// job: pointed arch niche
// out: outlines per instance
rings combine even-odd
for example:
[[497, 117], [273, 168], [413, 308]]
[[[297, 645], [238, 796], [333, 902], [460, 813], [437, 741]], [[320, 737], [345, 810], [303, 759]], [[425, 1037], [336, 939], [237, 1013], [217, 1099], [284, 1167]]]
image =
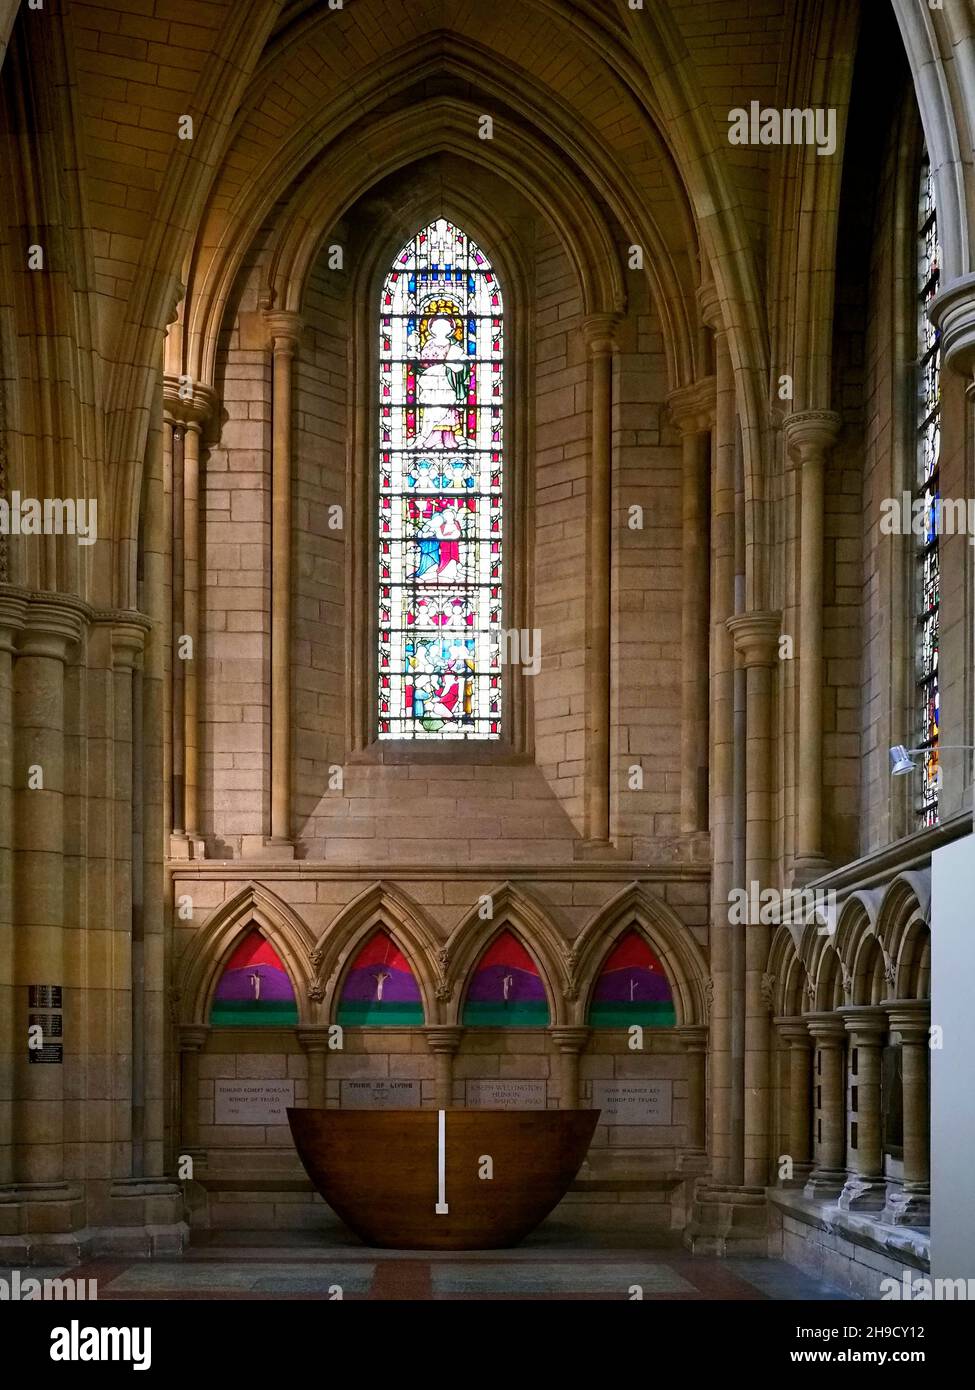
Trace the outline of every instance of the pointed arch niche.
[[505, 927], [495, 935], [482, 952], [469, 977], [464, 998], [461, 1020], [465, 1027], [488, 1027], [542, 1028], [550, 1024], [550, 1013], [544, 980], [538, 965], [527, 949], [510, 928]]
[[587, 1019], [588, 1025], [598, 1028], [625, 1028], [635, 1024], [653, 1027], [672, 1027], [676, 1025], [676, 1010], [671, 986], [664, 967], [641, 932], [632, 926], [625, 930], [608, 952], [596, 978], [590, 998]]
[[298, 1025], [298, 1009], [293, 983], [278, 952], [260, 931], [252, 928], [240, 940], [225, 963], [211, 999], [209, 1021], [212, 1027], [293, 1027]]
[[336, 1021], [343, 1026], [400, 1026], [422, 1025], [424, 1021], [422, 995], [411, 965], [388, 931], [380, 927], [365, 942], [349, 964], [340, 987]]

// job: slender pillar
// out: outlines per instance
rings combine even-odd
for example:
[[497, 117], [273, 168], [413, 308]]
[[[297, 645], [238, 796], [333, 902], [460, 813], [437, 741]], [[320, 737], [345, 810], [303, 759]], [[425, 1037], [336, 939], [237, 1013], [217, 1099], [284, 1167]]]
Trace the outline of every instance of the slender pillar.
[[710, 819], [713, 869], [710, 923], [710, 952], [713, 999], [710, 1016], [712, 1122], [711, 1126], [712, 1170], [715, 1183], [741, 1183], [743, 1165], [740, 1117], [743, 1107], [739, 1069], [733, 1059], [732, 1023], [731, 926], [729, 919], [729, 895], [733, 885], [734, 698], [734, 646], [727, 622], [735, 612], [735, 459], [736, 405], [734, 376], [725, 332], [715, 317], [716, 418], [712, 441], [711, 549], [710, 794]]
[[686, 1142], [680, 1165], [682, 1169], [692, 1168], [698, 1170], [703, 1167], [706, 1154], [706, 1069], [708, 1038], [708, 1028], [703, 1025], [685, 1025], [676, 1030], [686, 1055]]
[[183, 1152], [192, 1152], [199, 1148], [200, 1055], [206, 1044], [209, 1028], [202, 1025], [183, 1026], [179, 1031], [180, 1067], [180, 1124], [181, 1146]]
[[453, 1107], [453, 1059], [459, 1048], [464, 1032], [463, 1027], [452, 1025], [430, 1025], [424, 1029], [428, 1045], [435, 1058], [435, 1100], [438, 1110]]
[[906, 1000], [886, 1004], [890, 1034], [899, 1036], [901, 1051], [903, 1133], [903, 1182], [901, 1188], [889, 1188], [884, 1218], [894, 1224], [928, 1226], [930, 1222], [930, 1115], [929, 1107], [930, 1000]]
[[[745, 668], [746, 693], [745, 791], [746, 795], [746, 888], [753, 882], [767, 888], [771, 870], [772, 670], [778, 654], [779, 614], [754, 611], [729, 620], [728, 625]], [[764, 1187], [770, 1178], [770, 1015], [762, 984], [768, 961], [770, 934], [767, 924], [748, 921], [745, 926], [745, 987], [744, 1184]]]
[[26, 1043], [26, 1034], [19, 1038], [15, 1030], [20, 1024], [15, 969], [15, 941], [13, 915], [14, 755], [15, 736], [13, 726], [13, 656], [17, 636], [24, 624], [29, 598], [28, 593], [5, 589], [0, 595], [0, 1187], [11, 1184], [14, 1178], [14, 1081], [15, 1059]]
[[591, 376], [591, 448], [588, 571], [589, 587], [587, 657], [586, 838], [595, 845], [610, 842], [610, 725], [611, 721], [610, 668], [612, 564], [611, 525], [612, 461], [612, 377], [616, 316], [611, 314], [595, 314], [583, 320], [583, 332], [590, 358]]
[[328, 1051], [329, 1031], [327, 1026], [299, 1028], [297, 1033], [298, 1039], [308, 1059], [307, 1107], [311, 1108], [324, 1109], [326, 1104], [327, 1055]]
[[183, 457], [183, 634], [189, 655], [180, 662], [184, 672], [184, 824], [190, 843], [200, 840], [199, 791], [199, 673], [202, 659], [199, 616], [200, 606], [200, 466], [201, 424], [198, 418], [188, 419], [185, 427]]
[[682, 434], [682, 642], [681, 801], [681, 831], [686, 835], [708, 829], [709, 637], [709, 566], [708, 559], [710, 435], [715, 416], [715, 377], [708, 377], [668, 395], [669, 410]]
[[807, 1016], [807, 1025], [816, 1048], [813, 1081], [816, 1102], [816, 1131], [814, 1135], [815, 1166], [805, 1187], [805, 1195], [816, 1200], [836, 1197], [845, 1183], [845, 1090], [846, 1030], [840, 1014], [827, 1013]]
[[792, 1176], [779, 1180], [782, 1187], [803, 1187], [811, 1172], [812, 1051], [813, 1043], [805, 1018], [781, 1017], [774, 1020], [776, 1029], [788, 1045], [788, 1066], [787, 1129], [788, 1154], [792, 1164]]
[[549, 1029], [550, 1036], [559, 1050], [561, 1062], [560, 1069], [560, 1098], [559, 1109], [575, 1109], [579, 1107], [579, 1087], [580, 1057], [586, 1046], [591, 1032], [589, 1026], [581, 1027], [554, 1027]]
[[136, 1072], [141, 1082], [142, 1057], [136, 1058], [134, 991], [137, 980], [141, 984], [142, 970], [133, 971], [135, 948], [133, 834], [135, 826], [134, 811], [136, 790], [133, 773], [133, 683], [135, 668], [143, 650], [147, 624], [116, 615], [111, 623], [111, 648], [112, 670], [111, 711], [112, 724], [111, 763], [114, 786], [114, 832], [110, 842], [114, 846], [112, 922], [114, 934], [111, 968], [112, 1006], [110, 1020], [112, 1061], [117, 1082], [123, 1085], [125, 1094], [112, 1098], [111, 1148], [113, 1176], [122, 1178], [132, 1176], [133, 1106], [136, 1095]]
[[300, 340], [301, 318], [292, 311], [268, 312], [266, 319], [271, 342], [273, 386], [272, 411], [271, 658], [271, 811], [269, 843], [284, 854], [293, 851], [291, 832], [292, 773], [291, 768], [291, 619], [292, 425], [294, 360]]
[[829, 868], [824, 851], [822, 810], [823, 702], [824, 657], [823, 640], [824, 545], [824, 479], [827, 456], [838, 435], [841, 423], [839, 415], [831, 411], [811, 410], [792, 415], [785, 421], [786, 444], [799, 469], [800, 503], [800, 557], [798, 670], [799, 680], [797, 811], [794, 876], [798, 883], [809, 882]]
[[32, 601], [18, 643], [13, 682], [14, 774], [14, 890], [18, 1008], [16, 1014], [17, 1061], [14, 1093], [14, 1180], [28, 1184], [60, 1183], [64, 1176], [64, 1062], [32, 1064], [28, 1050], [28, 991], [32, 985], [62, 987], [64, 1039], [48, 1041], [76, 1052], [82, 1041], [71, 1031], [78, 1023], [74, 970], [68, 980], [64, 935], [65, 772], [64, 679], [68, 655], [80, 639], [87, 610], [79, 601], [53, 595]]
[[185, 663], [180, 657], [184, 632], [184, 561], [183, 557], [184, 507], [184, 456], [185, 426], [179, 419], [167, 418], [166, 427], [170, 437], [173, 474], [172, 501], [173, 538], [171, 623], [173, 638], [171, 692], [171, 758], [172, 772], [171, 805], [172, 835], [170, 850], [171, 857], [188, 858], [190, 854], [185, 815]]
[[849, 1174], [837, 1204], [844, 1210], [881, 1210], [886, 1201], [881, 1128], [881, 1052], [888, 1025], [885, 1009], [867, 1006], [858, 1006], [842, 1010], [842, 1015], [849, 1037], [849, 1083], [850, 1093]]

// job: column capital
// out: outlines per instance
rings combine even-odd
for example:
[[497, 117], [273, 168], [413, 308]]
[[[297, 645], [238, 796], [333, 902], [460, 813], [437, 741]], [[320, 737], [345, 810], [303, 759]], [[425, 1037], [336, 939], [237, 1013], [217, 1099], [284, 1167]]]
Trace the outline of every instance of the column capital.
[[465, 1031], [464, 1027], [456, 1025], [428, 1025], [423, 1030], [429, 1049], [435, 1053], [455, 1054], [458, 1050]]
[[884, 1006], [887, 1016], [889, 1031], [899, 1033], [904, 1040], [927, 1042], [930, 1028], [930, 1000], [905, 1000], [887, 1001]]
[[298, 347], [303, 326], [303, 320], [297, 312], [285, 310], [265, 310], [264, 319], [268, 332], [271, 348], [276, 353], [294, 354]]
[[687, 1052], [707, 1052], [709, 1031], [708, 1025], [696, 1024], [677, 1027], [674, 1031]]
[[832, 1012], [806, 1015], [806, 1024], [810, 1035], [820, 1047], [838, 1047], [842, 1045], [846, 1036], [846, 1029], [843, 1018], [840, 1014]]
[[616, 331], [621, 318], [618, 313], [600, 312], [584, 316], [581, 322], [581, 330], [589, 352], [595, 356], [612, 354], [617, 348]]
[[30, 591], [4, 586], [0, 593], [0, 651], [14, 651], [16, 635], [24, 626], [30, 599]]
[[715, 282], [710, 277], [698, 287], [696, 294], [699, 312], [703, 324], [717, 334], [724, 331], [724, 324], [721, 309], [721, 303]]
[[928, 311], [931, 322], [940, 330], [942, 358], [946, 365], [966, 377], [975, 378], [975, 272], [960, 277], [942, 288], [930, 305]]
[[827, 451], [834, 445], [839, 435], [842, 424], [841, 416], [836, 412], [829, 410], [814, 409], [793, 413], [785, 418], [783, 427], [788, 454], [798, 463], [818, 462], [823, 460]]
[[318, 1026], [304, 1026], [296, 1028], [296, 1035], [300, 1045], [306, 1053], [320, 1053], [329, 1050], [329, 1025], [320, 1025]]
[[789, 1042], [791, 1046], [803, 1048], [811, 1048], [813, 1041], [806, 1018], [802, 1016], [778, 1016], [773, 1019], [773, 1024], [781, 1037]]
[[742, 657], [746, 667], [759, 666], [774, 666], [778, 659], [778, 642], [781, 630], [781, 616], [778, 612], [757, 611], [730, 617], [725, 624], [733, 638], [735, 649]]
[[71, 595], [45, 594], [31, 594], [30, 602], [18, 640], [17, 649], [19, 655], [46, 657], [66, 662], [70, 649], [79, 642], [92, 614], [91, 608], [81, 600]]
[[867, 1045], [877, 1042], [888, 1030], [888, 1021], [886, 1009], [881, 1006], [862, 1005], [846, 1007], [839, 1011], [847, 1031], [859, 1045]]
[[585, 1048], [592, 1030], [587, 1026], [557, 1026], [548, 1028], [548, 1032], [553, 1041], [563, 1053], [581, 1053]]
[[683, 435], [705, 433], [713, 427], [716, 409], [716, 377], [712, 375], [675, 389], [667, 395], [666, 400], [671, 417]]
[[144, 648], [146, 638], [152, 627], [152, 621], [138, 610], [101, 611], [94, 616], [93, 624], [111, 627], [112, 663], [114, 669], [133, 669]]
[[178, 1040], [179, 1050], [185, 1052], [199, 1052], [205, 1046], [211, 1030], [208, 1025], [182, 1025], [178, 1030]]
[[216, 414], [217, 396], [213, 388], [186, 376], [176, 376], [166, 374], [163, 381], [163, 396], [164, 418], [168, 424], [201, 431], [209, 419]]

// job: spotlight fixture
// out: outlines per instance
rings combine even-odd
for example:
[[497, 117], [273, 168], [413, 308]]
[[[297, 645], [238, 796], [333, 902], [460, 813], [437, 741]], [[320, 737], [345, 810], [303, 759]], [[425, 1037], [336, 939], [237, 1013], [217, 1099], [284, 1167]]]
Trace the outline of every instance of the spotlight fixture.
[[[913, 761], [914, 757], [923, 756], [930, 750], [926, 748], [908, 748], [903, 745], [890, 746], [889, 752], [890, 762], [890, 772], [892, 776], [901, 776], [918, 770], [919, 764]], [[975, 745], [939, 745], [936, 746], [938, 754], [947, 751], [975, 751]]]

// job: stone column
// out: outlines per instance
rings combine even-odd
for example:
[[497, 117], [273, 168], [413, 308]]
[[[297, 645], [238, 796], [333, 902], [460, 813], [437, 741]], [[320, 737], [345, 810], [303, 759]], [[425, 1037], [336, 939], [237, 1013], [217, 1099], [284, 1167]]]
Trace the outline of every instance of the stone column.
[[839, 433], [841, 422], [839, 415], [831, 411], [809, 410], [790, 415], [785, 422], [786, 445], [799, 470], [800, 500], [800, 577], [799, 594], [800, 628], [798, 646], [799, 703], [798, 722], [798, 796], [795, 853], [795, 880], [801, 885], [827, 871], [828, 863], [823, 850], [822, 796], [823, 700], [824, 479], [827, 456]]
[[591, 1031], [588, 1026], [571, 1027], [557, 1026], [549, 1029], [549, 1033], [560, 1054], [560, 1096], [559, 1109], [579, 1109], [579, 1083], [580, 1057], [587, 1044]]
[[453, 1059], [459, 1048], [464, 1032], [464, 1027], [453, 1025], [431, 1025], [424, 1028], [427, 1043], [435, 1058], [435, 1096], [437, 1109], [453, 1107]]
[[13, 906], [14, 764], [15, 734], [13, 726], [13, 655], [17, 636], [23, 627], [29, 599], [28, 592], [5, 589], [0, 594], [0, 1188], [14, 1181], [14, 1077], [16, 1058], [27, 1043], [26, 1031], [21, 1035], [22, 1010], [17, 1007]]
[[[730, 619], [727, 624], [746, 671], [746, 736], [745, 759], [746, 823], [746, 888], [753, 882], [767, 888], [771, 870], [771, 781], [773, 670], [778, 658], [779, 614], [756, 611]], [[770, 943], [769, 926], [748, 920], [745, 927], [745, 1059], [744, 1098], [744, 1184], [764, 1187], [769, 1180], [770, 1100], [770, 1010], [761, 985], [767, 966]]]
[[200, 840], [199, 789], [199, 672], [202, 659], [199, 615], [200, 597], [200, 458], [201, 426], [199, 418], [189, 418], [185, 424], [183, 459], [183, 636], [192, 655], [179, 662], [183, 670], [184, 714], [184, 825], [191, 845]]
[[930, 1000], [904, 1000], [886, 1004], [889, 1032], [899, 1036], [901, 1051], [903, 1130], [903, 1185], [899, 1188], [890, 1187], [883, 1219], [896, 1224], [928, 1226], [930, 1222], [930, 1112], [929, 1108]]
[[715, 419], [715, 377], [709, 377], [671, 393], [667, 399], [670, 412], [682, 434], [682, 617], [681, 830], [685, 835], [708, 830], [709, 642], [709, 575], [708, 552], [710, 460], [710, 433]]
[[273, 382], [272, 413], [271, 659], [271, 812], [269, 844], [285, 858], [293, 855], [291, 816], [292, 786], [291, 751], [291, 619], [292, 427], [294, 358], [298, 348], [302, 324], [297, 312], [278, 311], [266, 313], [266, 321], [271, 341]]
[[811, 1155], [812, 1063], [813, 1042], [805, 1018], [779, 1017], [773, 1021], [779, 1034], [788, 1044], [789, 1080], [787, 1122], [788, 1142], [788, 1154], [792, 1162], [792, 1178], [779, 1180], [782, 1187], [803, 1187], [812, 1169]]
[[210, 1030], [206, 1025], [184, 1025], [179, 1031], [180, 1067], [180, 1133], [181, 1151], [192, 1154], [199, 1149], [199, 1137], [200, 1055], [205, 1046]]
[[308, 1058], [308, 1089], [307, 1106], [311, 1108], [324, 1109], [326, 1104], [327, 1057], [329, 1036], [328, 1025], [313, 1027], [302, 1027], [297, 1030], [297, 1037]]
[[711, 1130], [712, 1170], [715, 1183], [739, 1183], [743, 1173], [739, 1118], [744, 1101], [738, 1084], [739, 1068], [733, 1060], [732, 1031], [731, 925], [729, 921], [729, 895], [733, 885], [734, 687], [734, 645], [727, 621], [735, 611], [735, 466], [736, 406], [734, 375], [726, 337], [717, 314], [716, 296], [711, 295], [704, 321], [715, 324], [716, 413], [712, 444], [712, 471], [710, 565], [711, 580], [710, 737], [710, 821], [712, 856], [710, 964], [713, 994], [710, 1016], [712, 1126]]
[[845, 1153], [846, 1108], [845, 1103], [845, 1062], [846, 1030], [840, 1014], [825, 1013], [807, 1016], [807, 1025], [816, 1049], [813, 1078], [814, 1092], [818, 1100], [817, 1117], [818, 1132], [814, 1136], [815, 1165], [804, 1190], [807, 1197], [816, 1200], [836, 1197], [846, 1180]]
[[190, 858], [190, 848], [186, 830], [185, 807], [185, 663], [179, 656], [184, 628], [184, 452], [185, 424], [173, 414], [174, 404], [171, 395], [163, 394], [168, 408], [164, 426], [169, 439], [172, 468], [172, 554], [171, 629], [172, 634], [170, 715], [171, 779], [171, 831], [170, 854], [171, 858]]
[[685, 1148], [680, 1163], [680, 1168], [701, 1171], [705, 1165], [706, 1155], [706, 1068], [708, 1041], [708, 1028], [703, 1025], [686, 1025], [677, 1029], [676, 1033], [682, 1044], [686, 1055], [687, 1115]]
[[[867, 1006], [857, 1006], [842, 1010], [842, 1015], [849, 1037], [849, 1087], [856, 1090], [855, 1105], [851, 1104], [849, 1159], [849, 1175], [837, 1203], [842, 1210], [870, 1211], [883, 1209], [886, 1199], [886, 1185], [883, 1172], [880, 1089], [881, 1077], [881, 1051], [888, 1024], [885, 1009]], [[856, 1145], [852, 1143], [854, 1122], [856, 1126]]]
[[610, 725], [611, 719], [610, 670], [612, 562], [611, 528], [612, 478], [612, 378], [616, 315], [601, 313], [584, 318], [582, 327], [591, 365], [591, 446], [588, 569], [589, 587], [587, 661], [586, 839], [592, 844], [604, 845], [610, 842]]
[[64, 1178], [64, 1064], [30, 1064], [27, 1044], [28, 989], [32, 984], [63, 987], [64, 1050], [77, 1054], [83, 1041], [73, 1030], [79, 1026], [76, 965], [68, 976], [64, 937], [65, 770], [64, 679], [68, 655], [80, 639], [88, 611], [80, 601], [56, 595], [32, 599], [18, 643], [13, 683], [14, 773], [14, 889], [16, 976], [21, 1006], [16, 1012], [17, 1061], [14, 1088], [15, 1180], [27, 1184], [57, 1184]]
[[111, 914], [114, 936], [110, 981], [110, 1002], [111, 1058], [117, 1085], [124, 1085], [124, 1094], [112, 1098], [111, 1151], [114, 1178], [132, 1175], [133, 1107], [137, 1094], [141, 1097], [141, 1055], [137, 1057], [134, 1029], [136, 1018], [142, 1023], [141, 1001], [134, 1000], [133, 992], [143, 973], [134, 976], [134, 927], [133, 856], [134, 804], [137, 791], [133, 774], [133, 676], [144, 646], [148, 622], [135, 614], [129, 616], [120, 613], [101, 620], [110, 622], [112, 671], [111, 710], [112, 727], [111, 756], [114, 810], [112, 902]]

